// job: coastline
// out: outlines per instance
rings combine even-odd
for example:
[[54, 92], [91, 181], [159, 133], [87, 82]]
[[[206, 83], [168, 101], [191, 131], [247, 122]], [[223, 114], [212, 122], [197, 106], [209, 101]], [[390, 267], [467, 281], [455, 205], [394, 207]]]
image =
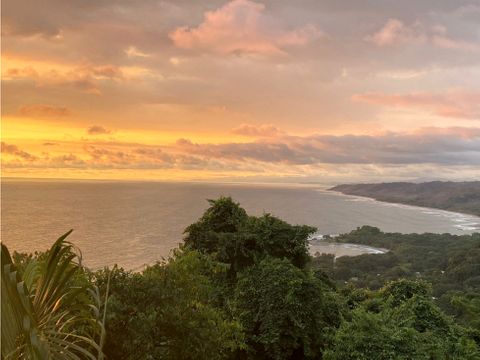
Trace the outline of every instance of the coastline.
[[374, 199], [383, 202], [430, 208], [480, 217], [480, 181], [466, 181], [462, 182], [444, 181], [431, 181], [418, 183], [412, 182], [351, 183], [339, 184], [327, 189], [330, 191], [339, 192], [345, 195], [360, 196]]
[[313, 258], [318, 254], [320, 255], [325, 254], [334, 255], [335, 258], [346, 256], [357, 256], [365, 254], [384, 254], [390, 251], [389, 249], [375, 247], [367, 245], [361, 244], [347, 243], [335, 242], [333, 237], [331, 241], [325, 239], [325, 237], [321, 235], [318, 235], [311, 238], [308, 245], [310, 254]]
[[[376, 198], [367, 196], [357, 195], [346, 193], [341, 191], [328, 189], [324, 190], [319, 189], [316, 191], [323, 191], [340, 196], [344, 197], [348, 197], [353, 199], [357, 199], [361, 201], [370, 201], [375, 202], [386, 205], [403, 207], [406, 208], [415, 209], [424, 212], [441, 215], [452, 218], [462, 218], [466, 221], [463, 225], [459, 223], [457, 226], [459, 229], [469, 231], [480, 232], [480, 216], [473, 214], [464, 212], [452, 211], [443, 209], [409, 204], [410, 203], [394, 202], [380, 200]], [[476, 220], [472, 223], [468, 220]], [[477, 225], [475, 226], [468, 226], [470, 225]]]

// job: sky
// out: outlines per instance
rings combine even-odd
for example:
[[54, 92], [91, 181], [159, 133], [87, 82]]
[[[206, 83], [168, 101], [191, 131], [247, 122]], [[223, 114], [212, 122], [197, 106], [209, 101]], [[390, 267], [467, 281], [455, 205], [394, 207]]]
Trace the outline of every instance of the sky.
[[104, 179], [317, 182], [364, 182], [408, 180], [480, 180], [480, 0], [268, 0], [143, 1], [123, 0], [3, 0], [2, 5], [2, 177]]

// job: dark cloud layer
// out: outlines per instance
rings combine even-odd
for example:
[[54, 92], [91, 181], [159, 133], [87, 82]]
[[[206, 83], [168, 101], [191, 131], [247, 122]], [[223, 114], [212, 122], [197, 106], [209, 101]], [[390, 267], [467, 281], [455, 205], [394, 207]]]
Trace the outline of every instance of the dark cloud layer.
[[38, 156], [15, 145], [2, 142], [3, 169], [20, 171], [24, 169], [49, 170], [101, 171], [105, 170], [126, 171], [130, 170], [169, 171], [173, 170], [211, 172], [230, 174], [250, 172], [259, 176], [267, 176], [271, 174], [294, 177], [305, 176], [314, 179], [320, 177], [349, 177], [370, 178], [374, 176], [399, 178], [420, 176], [432, 178], [443, 176], [454, 178], [460, 173], [470, 177], [477, 173], [480, 165], [480, 129], [468, 128], [426, 128], [411, 134], [397, 133], [387, 133], [379, 135], [361, 136], [354, 135], [338, 136], [314, 135], [305, 137], [282, 135], [246, 143], [198, 144], [185, 139], [180, 139], [173, 145], [144, 146], [137, 144], [117, 142], [86, 142], [81, 152], [59, 154], [60, 146], [52, 148], [52, 153], [44, 152]]
[[98, 135], [111, 134], [112, 132], [113, 131], [109, 130], [102, 126], [98, 125], [91, 125], [87, 130], [87, 134], [92, 135]]
[[384, 135], [372, 136], [360, 136], [356, 135], [334, 136], [318, 135], [303, 137], [286, 136], [272, 141], [260, 141], [249, 143], [206, 144], [197, 144], [185, 139], [177, 140], [177, 146], [181, 149], [190, 153], [212, 158], [235, 160], [254, 160], [264, 162], [282, 163], [294, 165], [316, 164], [320, 163], [335, 164], [422, 164], [426, 163], [456, 165], [480, 165], [480, 129], [468, 129], [462, 135], [457, 128], [448, 132], [415, 134], [408, 134], [388, 133]]
[[68, 116], [72, 113], [68, 108], [59, 106], [55, 106], [39, 104], [34, 105], [29, 105], [23, 106], [19, 109], [19, 113], [24, 116], [50, 117], [52, 118]]
[[37, 157], [27, 152], [20, 149], [15, 145], [11, 144], [8, 144], [4, 142], [1, 142], [1, 151], [2, 153], [12, 155], [16, 157], [24, 160], [30, 162], [34, 161], [38, 159]]

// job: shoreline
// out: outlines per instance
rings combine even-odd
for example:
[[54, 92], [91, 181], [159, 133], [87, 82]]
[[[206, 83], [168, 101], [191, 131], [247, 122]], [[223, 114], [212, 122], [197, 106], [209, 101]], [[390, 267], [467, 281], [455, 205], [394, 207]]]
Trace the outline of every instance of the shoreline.
[[464, 229], [460, 228], [461, 230], [465, 230], [477, 232], [480, 232], [480, 216], [473, 214], [464, 212], [454, 211], [439, 208], [429, 207], [398, 202], [393, 202], [381, 200], [372, 197], [345, 193], [337, 190], [329, 190], [331, 189], [323, 190], [317, 190], [319, 191], [323, 191], [334, 194], [339, 196], [348, 197], [361, 200], [368, 201], [376, 202], [387, 205], [396, 206], [414, 209], [419, 210], [424, 212], [426, 211], [439, 214], [440, 215], [442, 214], [449, 217], [469, 217], [478, 221], [474, 224], [479, 226], [472, 228]]
[[367, 254], [384, 254], [390, 251], [389, 249], [370, 246], [370, 245], [350, 243], [335, 242], [335, 235], [329, 239], [326, 238], [322, 235], [317, 235], [308, 240], [308, 244], [309, 254], [313, 257], [324, 254], [332, 255], [336, 258], [346, 256], [352, 257]]

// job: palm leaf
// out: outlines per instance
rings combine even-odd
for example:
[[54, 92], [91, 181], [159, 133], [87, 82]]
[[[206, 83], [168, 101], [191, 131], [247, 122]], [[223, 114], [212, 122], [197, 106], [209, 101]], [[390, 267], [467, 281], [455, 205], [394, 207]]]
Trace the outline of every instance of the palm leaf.
[[96, 354], [101, 354], [101, 350], [95, 339], [100, 331], [98, 302], [92, 295], [92, 286], [87, 283], [78, 283], [75, 278], [81, 273], [80, 256], [75, 254], [73, 245], [64, 240], [71, 233], [71, 229], [53, 244], [44, 260], [32, 259], [20, 277], [6, 246], [2, 244], [1, 253], [2, 264], [1, 268], [2, 290], [1, 308], [2, 312], [1, 336], [2, 342], [2, 357], [10, 359], [96, 359]]

